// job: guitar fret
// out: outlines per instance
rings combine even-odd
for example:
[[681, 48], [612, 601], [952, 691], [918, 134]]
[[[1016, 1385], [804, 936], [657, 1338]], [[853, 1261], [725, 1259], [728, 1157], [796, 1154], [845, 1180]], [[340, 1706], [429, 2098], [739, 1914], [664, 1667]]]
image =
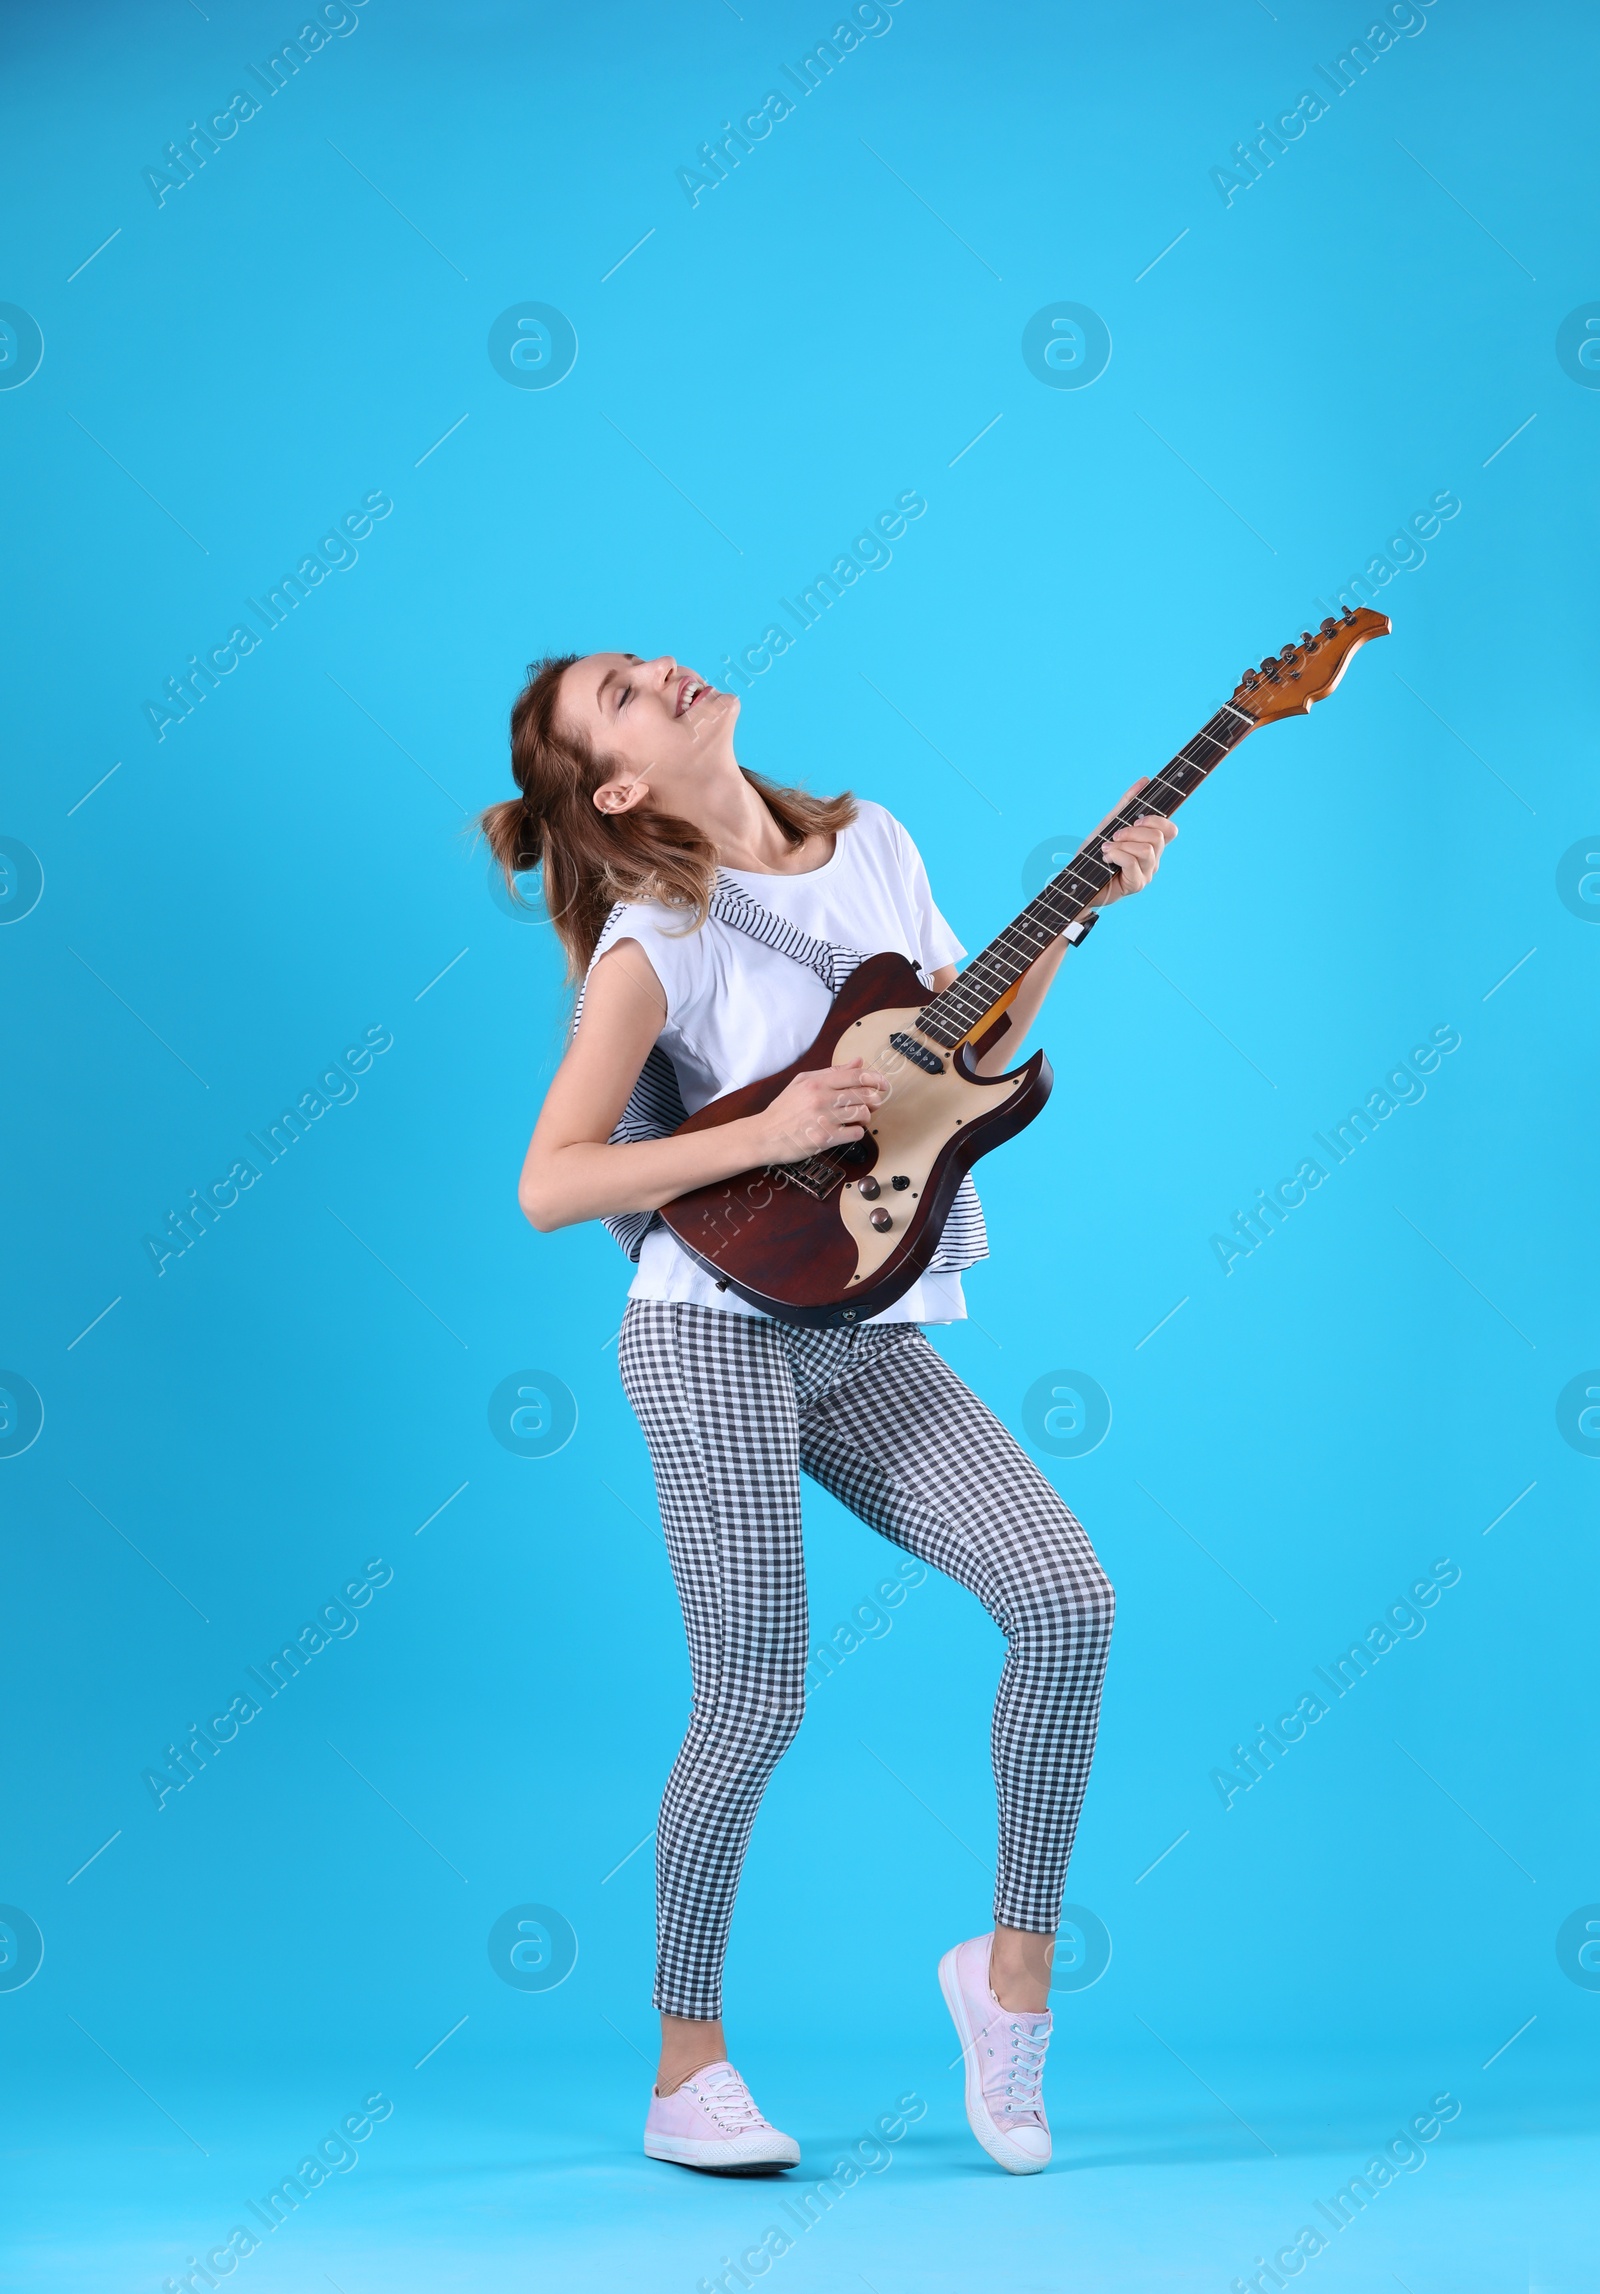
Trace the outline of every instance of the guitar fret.
[[[959, 1043], [1058, 936], [1091, 907], [1095, 898], [1111, 880], [1114, 871], [1086, 842], [1067, 864], [947, 989], [937, 996], [918, 1014], [919, 1030], [948, 1049]], [[1100, 845], [1149, 812], [1171, 813], [1255, 725], [1255, 720], [1228, 702], [1133, 799], [1116, 811], [1095, 833], [1093, 842]]]

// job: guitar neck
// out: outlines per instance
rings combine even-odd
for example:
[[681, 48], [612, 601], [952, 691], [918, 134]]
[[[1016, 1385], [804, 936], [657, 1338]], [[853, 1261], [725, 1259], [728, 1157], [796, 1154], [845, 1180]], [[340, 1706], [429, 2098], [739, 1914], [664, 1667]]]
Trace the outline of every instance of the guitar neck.
[[1225, 705], [1136, 796], [1128, 801], [1081, 846], [1070, 862], [917, 1018], [920, 1031], [950, 1049], [976, 1032], [1040, 955], [1090, 908], [1115, 871], [1100, 857], [1100, 846], [1118, 830], [1150, 812], [1169, 815], [1197, 789], [1226, 755], [1256, 728], [1257, 720], [1231, 702]]

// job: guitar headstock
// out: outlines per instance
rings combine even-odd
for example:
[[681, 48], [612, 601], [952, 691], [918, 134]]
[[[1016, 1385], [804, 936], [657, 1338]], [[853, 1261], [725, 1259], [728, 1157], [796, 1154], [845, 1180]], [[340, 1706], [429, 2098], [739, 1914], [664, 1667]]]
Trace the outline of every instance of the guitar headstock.
[[1364, 642], [1390, 634], [1390, 618], [1366, 606], [1322, 621], [1316, 633], [1305, 631], [1299, 641], [1285, 646], [1280, 655], [1246, 671], [1230, 700], [1260, 726], [1292, 714], [1304, 714], [1336, 688], [1352, 655]]

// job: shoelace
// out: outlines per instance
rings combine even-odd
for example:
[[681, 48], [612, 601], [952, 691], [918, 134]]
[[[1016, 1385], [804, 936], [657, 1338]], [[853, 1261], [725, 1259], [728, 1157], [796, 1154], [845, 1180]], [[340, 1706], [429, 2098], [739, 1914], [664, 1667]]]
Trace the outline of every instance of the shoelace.
[[687, 2083], [709, 2115], [726, 2134], [737, 2134], [766, 2124], [742, 2078], [730, 2067], [698, 2075]]
[[1044, 2030], [1031, 2030], [1013, 2021], [1008, 2027], [1012, 2051], [999, 2092], [1003, 2095], [1002, 2108], [1010, 2115], [1019, 2117], [1042, 2116], [1040, 2089], [1050, 2034]]

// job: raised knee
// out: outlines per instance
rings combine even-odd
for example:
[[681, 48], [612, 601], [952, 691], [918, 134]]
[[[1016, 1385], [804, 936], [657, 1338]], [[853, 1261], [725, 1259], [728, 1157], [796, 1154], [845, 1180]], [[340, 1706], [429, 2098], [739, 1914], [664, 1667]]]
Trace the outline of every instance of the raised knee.
[[1071, 1548], [1062, 1547], [1053, 1566], [1042, 1572], [1027, 1588], [1015, 1607], [1014, 1626], [1031, 1639], [1059, 1646], [1076, 1647], [1108, 1641], [1115, 1622], [1115, 1593], [1110, 1581], [1094, 1556], [1075, 1541]]
[[1054, 1617], [1084, 1637], [1108, 1637], [1114, 1625], [1116, 1603], [1113, 1586], [1097, 1564], [1086, 1570], [1079, 1568], [1051, 1589], [1050, 1607]]

